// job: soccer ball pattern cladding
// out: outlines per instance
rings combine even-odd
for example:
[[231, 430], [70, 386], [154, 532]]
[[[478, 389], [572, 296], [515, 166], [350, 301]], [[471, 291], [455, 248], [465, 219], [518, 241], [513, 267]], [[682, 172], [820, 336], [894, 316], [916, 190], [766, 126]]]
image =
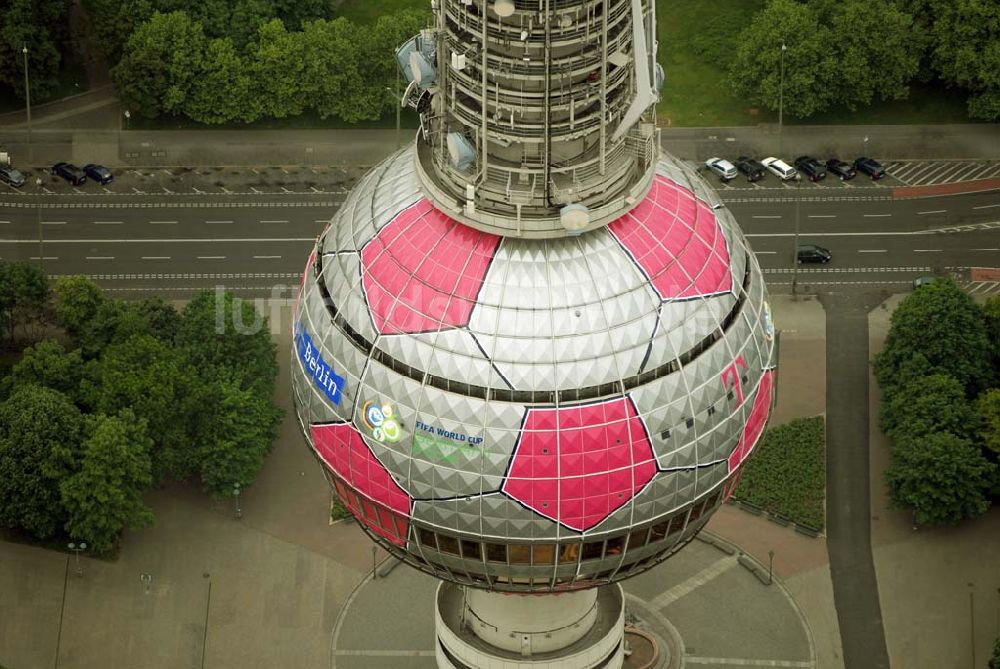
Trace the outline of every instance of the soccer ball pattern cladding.
[[543, 590], [590, 587], [632, 575], [669, 556], [695, 534], [730, 492], [767, 419], [773, 394], [774, 330], [760, 269], [729, 212], [706, 204], [707, 189], [698, 176], [679, 164], [661, 161], [647, 197], [609, 226], [575, 237], [537, 242], [501, 237], [467, 227], [433, 206], [419, 190], [411, 147], [393, 156], [363, 178], [318, 240], [305, 272], [294, 312], [293, 388], [299, 423], [341, 501], [375, 540], [414, 566], [457, 582], [502, 590]]

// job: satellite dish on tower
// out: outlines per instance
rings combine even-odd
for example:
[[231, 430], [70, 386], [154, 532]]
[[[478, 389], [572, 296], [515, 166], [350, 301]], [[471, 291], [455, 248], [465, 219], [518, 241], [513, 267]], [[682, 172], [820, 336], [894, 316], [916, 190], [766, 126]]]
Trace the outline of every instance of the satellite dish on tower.
[[493, 9], [497, 16], [504, 18], [511, 16], [515, 10], [515, 6], [513, 0], [496, 0], [493, 5]]
[[461, 170], [465, 170], [473, 165], [476, 159], [476, 151], [469, 141], [461, 134], [456, 132], [452, 132], [447, 134], [446, 140], [450, 159], [455, 168]]

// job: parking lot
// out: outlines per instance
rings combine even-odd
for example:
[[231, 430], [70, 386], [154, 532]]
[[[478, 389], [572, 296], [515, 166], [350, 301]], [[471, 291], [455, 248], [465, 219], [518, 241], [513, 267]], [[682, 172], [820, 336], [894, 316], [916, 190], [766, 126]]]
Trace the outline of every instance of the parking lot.
[[[232, 167], [219, 166], [198, 168], [182, 167], [113, 168], [114, 182], [104, 186], [90, 180], [80, 186], [75, 186], [43, 169], [25, 170], [26, 184], [20, 188], [13, 188], [5, 184], [0, 185], [6, 192], [29, 196], [37, 192], [49, 195], [96, 195], [119, 194], [128, 195], [215, 194], [337, 194], [346, 192], [365, 170], [361, 168], [352, 168], [321, 166], [286, 166]], [[37, 191], [35, 186], [37, 179], [42, 180]]]
[[887, 172], [904, 185], [917, 186], [943, 184], [994, 178], [1000, 178], [1000, 161], [967, 161], [939, 160], [937, 161], [894, 161], [886, 164]]

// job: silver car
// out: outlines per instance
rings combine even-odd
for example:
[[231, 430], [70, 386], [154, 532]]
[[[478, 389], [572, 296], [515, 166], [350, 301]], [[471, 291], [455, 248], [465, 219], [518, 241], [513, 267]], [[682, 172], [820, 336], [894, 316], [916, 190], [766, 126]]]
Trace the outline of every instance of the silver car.
[[727, 182], [737, 177], [737, 171], [734, 165], [728, 161], [724, 159], [716, 157], [712, 157], [705, 162], [706, 166], [720, 178], [723, 182]]

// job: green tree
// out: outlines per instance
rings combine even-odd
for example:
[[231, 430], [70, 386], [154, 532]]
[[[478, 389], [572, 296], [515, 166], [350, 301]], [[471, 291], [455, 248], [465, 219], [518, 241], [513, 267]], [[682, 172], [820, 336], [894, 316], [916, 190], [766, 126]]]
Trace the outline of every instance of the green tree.
[[37, 265], [26, 262], [7, 262], [0, 259], [0, 323], [7, 329], [10, 341], [13, 345], [16, 325], [20, 325], [26, 333], [29, 324], [35, 324], [42, 320], [48, 301], [49, 292], [47, 279], [42, 271]]
[[331, 21], [322, 20], [305, 23], [302, 32], [294, 34], [300, 48], [300, 53], [305, 67], [299, 82], [301, 91], [322, 118], [336, 116], [349, 122], [365, 119], [377, 118], [386, 97], [384, 80], [380, 89], [372, 94], [365, 90], [364, 72], [376, 64], [360, 61], [360, 45], [366, 32], [343, 18]]
[[65, 527], [70, 536], [85, 541], [97, 553], [105, 553], [113, 549], [124, 527], [139, 529], [153, 523], [153, 513], [143, 502], [142, 495], [151, 482], [151, 466], [150, 455], [152, 441], [147, 434], [146, 422], [128, 410], [124, 410], [116, 417], [101, 415], [90, 417], [87, 422], [87, 438], [84, 444], [79, 471], [62, 481], [60, 488], [62, 499], [67, 515]]
[[68, 352], [56, 339], [45, 339], [26, 349], [21, 358], [13, 367], [11, 375], [3, 381], [11, 385], [10, 394], [17, 388], [32, 384], [49, 388], [57, 391], [72, 399], [78, 398], [83, 362], [79, 349]]
[[931, 61], [934, 68], [945, 82], [960, 86], [969, 92], [968, 106], [971, 117], [986, 120], [1000, 119], [1000, 11], [1000, 4], [991, 0], [952, 0], [948, 2], [934, 3], [935, 14], [929, 31], [933, 42]]
[[289, 33], [280, 20], [274, 19], [261, 25], [256, 42], [248, 48], [250, 59], [248, 63], [251, 79], [256, 85], [259, 115], [277, 118], [299, 115], [310, 103], [306, 90], [300, 82], [306, 79], [308, 70], [312, 65], [306, 61], [301, 33]]
[[99, 304], [94, 314], [85, 322], [79, 341], [85, 357], [92, 358], [99, 356], [102, 351], [110, 345], [123, 342], [133, 336], [142, 335], [152, 336], [165, 343], [172, 343], [178, 330], [180, 318], [175, 309], [157, 296], [137, 302], [128, 302], [108, 298]]
[[94, 368], [90, 378], [82, 381], [83, 393], [89, 406], [95, 411], [111, 416], [130, 408], [139, 419], [145, 420], [154, 443], [152, 458], [154, 481], [161, 482], [169, 475], [181, 481], [193, 472], [189, 434], [192, 418], [200, 409], [199, 380], [180, 350], [143, 333], [109, 346]]
[[978, 409], [982, 427], [983, 445], [992, 453], [994, 460], [1000, 460], [1000, 388], [994, 388], [983, 393], [978, 399]]
[[994, 374], [992, 382], [988, 385], [995, 386], [1000, 386], [1000, 295], [994, 295], [983, 304], [983, 311], [986, 325], [987, 337], [990, 341], [994, 362]]
[[278, 370], [275, 345], [269, 334], [267, 319], [258, 313], [252, 302], [238, 298], [227, 292], [202, 291], [196, 294], [184, 308], [177, 340], [178, 346], [184, 349], [192, 366], [200, 371], [203, 378], [226, 379], [237, 380], [243, 388], [252, 388], [263, 397], [270, 398], [274, 391]]
[[961, 384], [969, 397], [975, 397], [990, 379], [990, 345], [987, 337], [982, 309], [963, 291], [950, 281], [939, 280], [914, 292], [901, 302], [892, 316], [890, 329], [882, 352], [875, 357], [874, 370], [884, 396], [889, 402], [899, 387], [901, 370], [916, 353], [923, 354], [930, 366], [939, 372], [952, 376]]
[[195, 459], [204, 489], [217, 495], [230, 495], [235, 483], [244, 488], [254, 481], [276, 436], [282, 413], [270, 400], [251, 389], [241, 388], [237, 382], [223, 381], [214, 385], [201, 406], [202, 415], [199, 421], [203, 428], [198, 435]]
[[81, 275], [68, 275], [59, 277], [55, 283], [54, 289], [55, 297], [54, 310], [56, 321], [73, 339], [78, 340], [85, 328], [87, 323], [92, 320], [105, 299], [103, 291], [91, 278]]
[[127, 41], [120, 62], [112, 69], [112, 76], [124, 106], [148, 118], [182, 113], [194, 82], [201, 76], [208, 42], [200, 23], [194, 22], [184, 12], [158, 13], [139, 26]]
[[0, 524], [9, 528], [21, 528], [41, 538], [50, 537], [62, 527], [66, 516], [59, 489], [61, 482], [76, 471], [82, 439], [83, 420], [79, 411], [68, 398], [54, 390], [29, 384], [17, 389], [0, 407]]
[[938, 432], [918, 437], [906, 436], [898, 440], [893, 448], [892, 461], [885, 473], [890, 499], [895, 507], [912, 511], [916, 522], [923, 524], [943, 524], [956, 523], [964, 518], [977, 516], [987, 511], [990, 505], [986, 497], [995, 473], [996, 466], [985, 459], [978, 449], [968, 440], [951, 434]]
[[952, 377], [943, 374], [915, 377], [902, 385], [889, 401], [882, 404], [881, 418], [882, 430], [893, 437], [911, 436], [916, 437], [936, 432], [946, 432], [967, 438], [973, 437], [977, 431], [978, 417], [961, 384]]
[[891, 3], [873, 3], [866, 0], [849, 0], [842, 2], [838, 1], [831, 6], [829, 23], [834, 41], [829, 45], [836, 57], [839, 75], [836, 98], [850, 109], [870, 105], [873, 100], [905, 99], [909, 93], [909, 83], [918, 74], [923, 41], [914, 37], [914, 23], [912, 17]]
[[211, 39], [205, 54], [204, 67], [201, 75], [193, 84], [185, 104], [184, 113], [193, 120], [209, 124], [216, 124], [236, 120], [247, 122], [255, 121], [260, 111], [255, 101], [254, 84], [250, 78], [244, 58], [237, 52], [230, 38]]
[[1000, 669], [1000, 637], [995, 642], [992, 654], [989, 665], [989, 669]]
[[83, 3], [98, 42], [109, 63], [113, 65], [120, 61], [127, 42], [138, 26], [150, 19], [155, 9], [153, 0], [83, 0]]
[[[828, 45], [834, 44], [834, 36], [828, 27], [821, 24], [815, 10], [809, 5], [790, 0], [770, 0], [765, 8], [738, 37], [729, 77], [729, 85], [736, 94], [754, 104], [777, 110], [783, 89], [783, 113], [802, 118], [827, 108], [836, 97], [840, 68]], [[785, 44], [783, 87], [781, 73], [782, 44]]]
[[21, 50], [26, 46], [28, 50], [29, 83], [33, 102], [41, 102], [49, 98], [58, 86], [61, 57], [59, 45], [65, 42], [68, 34], [68, 14], [70, 3], [66, 0], [5, 0], [0, 6], [0, 86], [6, 88], [19, 99], [24, 99], [24, 55]]

